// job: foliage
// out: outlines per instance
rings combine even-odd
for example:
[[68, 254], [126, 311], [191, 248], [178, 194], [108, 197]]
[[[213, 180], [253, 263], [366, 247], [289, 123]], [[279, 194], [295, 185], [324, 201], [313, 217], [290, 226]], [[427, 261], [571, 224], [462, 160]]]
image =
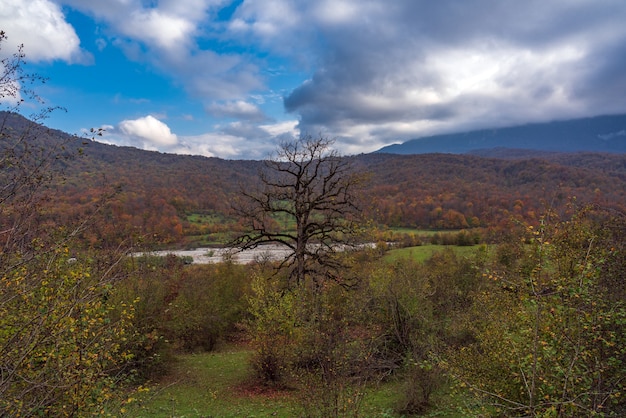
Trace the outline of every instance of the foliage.
[[296, 294], [292, 292], [286, 292], [277, 282], [276, 275], [269, 279], [265, 278], [261, 275], [254, 275], [251, 288], [252, 292], [248, 300], [250, 319], [246, 324], [246, 330], [251, 337], [251, 342], [255, 352], [251, 362], [254, 374], [264, 384], [282, 386], [286, 384], [286, 379], [294, 342], [298, 338], [296, 325], [300, 322], [296, 315]]
[[359, 334], [359, 328], [350, 316], [349, 297], [350, 293], [336, 283], [330, 283], [323, 293], [310, 293], [303, 287], [285, 290], [279, 279], [273, 276], [269, 279], [258, 276], [253, 282], [250, 306], [251, 319], [248, 323], [248, 330], [253, 338], [252, 343], [254, 350], [251, 363], [255, 375], [261, 384], [277, 388], [294, 388], [297, 392], [296, 397], [305, 416], [357, 416], [363, 394], [363, 386], [368, 381], [366, 372], [369, 353], [369, 343], [366, 335]]
[[186, 351], [203, 350], [209, 351], [214, 349], [218, 343], [226, 339], [237, 331], [237, 324], [241, 322], [247, 310], [246, 301], [249, 284], [249, 269], [227, 261], [216, 265], [194, 266], [187, 266], [177, 294], [167, 308], [169, 312], [164, 323], [165, 328], [164, 332], [169, 341]]
[[[61, 177], [57, 169], [71, 157], [60, 140], [52, 146], [43, 146], [50, 132], [39, 124], [28, 122], [25, 129], [14, 130], [15, 125], [6, 123], [14, 115], [3, 112], [0, 124], [0, 245], [0, 416], [69, 416], [112, 413], [119, 407], [121, 401], [113, 396], [131, 374], [126, 367], [131, 356], [123, 347], [126, 339], [132, 336], [133, 300], [121, 300], [116, 304], [111, 303], [115, 282], [122, 277], [118, 267], [124, 251], [96, 252], [76, 239], [88, 230], [102, 207], [97, 200], [89, 205], [91, 213], [72, 223], [57, 224], [49, 222], [47, 215], [49, 190]], [[0, 100], [17, 102], [16, 109], [25, 98], [39, 99], [27, 87], [42, 78], [27, 74], [22, 69], [24, 56], [21, 46], [12, 59], [5, 59], [0, 77]], [[6, 39], [4, 33], [0, 32], [0, 43]]]
[[459, 380], [509, 416], [567, 416], [623, 415], [626, 406], [623, 399], [626, 352], [625, 328], [626, 310], [623, 298], [614, 298], [612, 294], [623, 294], [624, 284], [623, 258], [624, 216], [592, 208], [580, 211], [570, 220], [559, 221], [547, 216], [540, 228], [527, 227], [513, 252], [515, 257], [501, 255], [486, 273], [492, 285], [474, 295], [474, 306], [465, 324], [477, 340], [458, 351], [451, 351], [448, 365]]
[[364, 268], [369, 270], [369, 285], [362, 292], [360, 320], [371, 333], [374, 343], [372, 367], [386, 375], [402, 377], [405, 383], [397, 409], [403, 413], [423, 413], [432, 407], [432, 396], [443, 388], [448, 381], [436, 358], [444, 345], [457, 345], [467, 338], [465, 330], [458, 327], [456, 319], [471, 306], [470, 291], [478, 286], [479, 267], [483, 262], [484, 255], [479, 251], [467, 256], [460, 256], [450, 249], [432, 252], [431, 257], [422, 261], [411, 258], [397, 258], [392, 262], [376, 262]]
[[114, 279], [98, 269], [93, 260], [82, 258], [70, 258], [68, 248], [56, 248], [48, 254], [43, 250], [28, 262], [15, 261], [20, 264], [4, 274], [1, 280], [0, 305], [0, 415], [18, 416], [23, 415], [69, 416], [90, 412], [99, 413], [112, 398], [125, 375], [121, 372], [131, 356], [122, 347], [133, 331], [130, 326], [133, 316], [132, 301], [115, 306], [108, 302]]
[[486, 251], [487, 248], [492, 246], [483, 245], [467, 247], [469, 246], [444, 246], [427, 244], [414, 247], [396, 248], [393, 247], [388, 249], [384, 254], [382, 261], [392, 263], [409, 259], [416, 261], [423, 262], [427, 260], [440, 251], [452, 251], [459, 257], [464, 257], [471, 258], [480, 253]]
[[136, 337], [126, 346], [133, 354], [133, 365], [142, 378], [157, 378], [168, 371], [175, 353], [182, 352], [210, 351], [223, 342], [236, 337], [239, 332], [239, 324], [247, 314], [246, 300], [249, 290], [252, 267], [234, 264], [229, 262], [205, 265], [187, 265], [184, 259], [171, 255], [165, 257], [145, 256], [131, 257], [126, 266], [128, 277], [116, 285], [118, 297], [127, 300], [137, 299], [133, 324], [136, 331]]

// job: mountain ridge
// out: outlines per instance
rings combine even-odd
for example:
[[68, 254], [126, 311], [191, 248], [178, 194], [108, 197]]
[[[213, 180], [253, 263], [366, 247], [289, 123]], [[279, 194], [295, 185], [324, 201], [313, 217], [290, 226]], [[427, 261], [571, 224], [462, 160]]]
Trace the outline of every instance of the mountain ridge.
[[626, 153], [626, 114], [616, 114], [566, 120], [527, 124], [501, 128], [485, 129], [455, 133], [435, 135], [409, 140], [403, 143], [390, 145], [375, 151], [375, 153], [407, 154], [450, 153], [454, 154], [477, 153], [485, 155], [485, 150], [497, 149], [528, 150], [552, 152], [583, 152]]

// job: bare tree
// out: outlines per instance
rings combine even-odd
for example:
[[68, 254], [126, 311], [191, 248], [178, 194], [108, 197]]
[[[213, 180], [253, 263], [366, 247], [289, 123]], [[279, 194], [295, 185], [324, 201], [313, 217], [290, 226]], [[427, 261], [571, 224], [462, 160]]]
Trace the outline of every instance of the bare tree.
[[338, 252], [351, 246], [359, 225], [359, 209], [357, 203], [357, 196], [362, 177], [354, 171], [349, 159], [340, 156], [332, 147], [334, 141], [329, 138], [305, 136], [296, 141], [280, 145], [275, 157], [265, 161], [264, 169], [260, 174], [260, 187], [252, 191], [242, 190], [242, 199], [235, 207], [237, 214], [247, 221], [248, 232], [239, 237], [233, 244], [243, 249], [252, 249], [264, 244], [274, 243], [289, 248], [291, 253], [280, 263], [279, 269], [289, 268], [290, 285], [301, 285], [310, 277], [312, 285], [319, 286], [324, 279], [341, 280], [337, 273], [341, 265], [336, 256]]

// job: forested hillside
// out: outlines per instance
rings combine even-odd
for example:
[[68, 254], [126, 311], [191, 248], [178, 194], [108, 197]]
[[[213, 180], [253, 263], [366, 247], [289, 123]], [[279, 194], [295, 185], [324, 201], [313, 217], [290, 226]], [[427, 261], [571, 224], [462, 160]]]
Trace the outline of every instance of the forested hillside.
[[373, 205], [373, 215], [378, 221], [387, 225], [399, 225], [432, 228], [461, 228], [471, 226], [494, 227], [514, 217], [532, 222], [537, 220], [539, 214], [549, 207], [564, 209], [567, 202], [575, 197], [579, 204], [592, 202], [615, 208], [623, 207], [625, 201], [626, 159], [623, 155], [581, 153], [577, 154], [547, 154], [542, 158], [505, 159], [487, 158], [469, 155], [431, 154], [402, 156], [386, 154], [375, 154], [358, 157], [373, 175], [370, 187], [367, 192]]
[[[533, 153], [532, 157], [494, 158], [475, 155], [433, 154], [411, 155], [371, 154], [348, 157], [358, 169], [369, 174], [363, 193], [363, 205], [366, 213], [375, 223], [390, 227], [402, 226], [438, 229], [455, 229], [471, 227], [503, 228], [513, 217], [533, 224], [548, 207], [564, 213], [573, 197], [579, 206], [593, 202], [605, 207], [623, 210], [626, 203], [626, 156], [618, 154], [578, 153]], [[106, 220], [91, 241], [115, 243], [131, 234], [153, 237], [157, 244], [183, 244], [187, 237], [238, 229], [238, 219], [232, 215], [231, 204], [242, 191], [258, 182], [259, 161], [239, 161], [193, 156], [171, 155], [103, 144], [87, 138], [78, 138], [31, 123], [17, 114], [4, 114], [5, 131], [19, 133], [30, 130], [41, 150], [61, 153], [55, 164], [57, 170], [62, 171], [64, 180], [50, 190], [50, 221], [60, 223], [81, 219], [96, 200], [104, 199]], [[205, 224], [190, 221], [194, 215], [218, 217], [222, 221]]]

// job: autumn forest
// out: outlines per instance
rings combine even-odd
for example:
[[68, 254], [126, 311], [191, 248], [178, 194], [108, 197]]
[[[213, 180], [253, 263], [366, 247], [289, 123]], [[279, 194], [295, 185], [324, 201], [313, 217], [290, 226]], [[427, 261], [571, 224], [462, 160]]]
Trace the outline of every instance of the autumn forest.
[[[495, 158], [473, 155], [434, 154], [416, 155], [370, 154], [350, 157], [356, 168], [368, 177], [362, 196], [364, 213], [377, 225], [388, 228], [413, 228], [447, 230], [477, 228], [490, 236], [503, 229], [514, 219], [536, 225], [542, 213], [548, 210], [567, 211], [569, 202], [581, 207], [591, 203], [622, 211], [626, 200], [626, 160], [623, 155], [583, 153], [570, 154], [540, 153], [519, 157], [512, 153], [510, 158]], [[131, 232], [154, 240], [150, 243], [172, 246], [194, 245], [193, 238], [238, 229], [239, 220], [233, 216], [231, 204], [239, 193], [257, 183], [260, 161], [231, 161], [212, 158], [171, 155], [106, 145], [88, 139], [78, 138], [40, 126], [31, 127], [29, 135], [37, 137], [38, 145], [52, 151], [63, 146], [63, 158], [57, 158], [53, 167], [62, 179], [48, 189], [51, 209], [47, 212], [50, 222], [61, 224], [82, 218], [94, 202], [106, 195], [106, 225], [102, 225], [94, 240], [116, 244]], [[28, 124], [20, 115], [4, 115], [6, 125], [23, 130]], [[192, 214], [218, 217], [228, 222], [189, 222]]]

